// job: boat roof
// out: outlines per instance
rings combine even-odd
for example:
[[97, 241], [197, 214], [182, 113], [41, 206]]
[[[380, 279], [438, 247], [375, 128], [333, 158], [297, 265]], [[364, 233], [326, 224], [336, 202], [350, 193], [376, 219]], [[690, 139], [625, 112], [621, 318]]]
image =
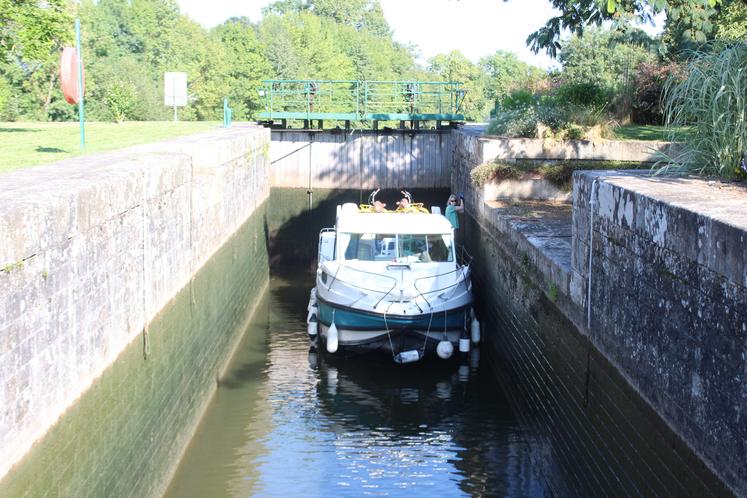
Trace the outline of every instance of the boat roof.
[[352, 211], [348, 209], [343, 209], [337, 220], [337, 231], [348, 233], [407, 234], [452, 234], [452, 224], [441, 214], [385, 212], [381, 213]]

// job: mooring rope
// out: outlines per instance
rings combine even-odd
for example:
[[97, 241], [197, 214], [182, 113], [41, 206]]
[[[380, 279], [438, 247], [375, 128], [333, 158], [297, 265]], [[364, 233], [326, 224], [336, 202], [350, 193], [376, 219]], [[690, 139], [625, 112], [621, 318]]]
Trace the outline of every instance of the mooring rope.
[[429, 322], [426, 333], [422, 349], [422, 353], [421, 358], [425, 357], [426, 348], [428, 339], [429, 339], [429, 334], [432, 322], [433, 314], [432, 310], [429, 317]]
[[390, 302], [390, 304], [386, 309], [383, 316], [387, 337], [390, 345], [390, 349], [392, 353], [393, 358], [396, 362], [396, 355], [394, 351], [393, 344], [391, 338], [390, 331], [388, 325], [386, 316], [388, 312], [389, 309], [393, 303], [394, 302]]

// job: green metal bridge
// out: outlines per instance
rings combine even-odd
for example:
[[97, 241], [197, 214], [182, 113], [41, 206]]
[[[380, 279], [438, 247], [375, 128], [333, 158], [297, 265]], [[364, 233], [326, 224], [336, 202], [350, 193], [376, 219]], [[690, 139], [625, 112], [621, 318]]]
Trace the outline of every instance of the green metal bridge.
[[261, 123], [276, 126], [279, 119], [281, 127], [287, 126], [288, 120], [303, 120], [305, 129], [316, 120], [321, 129], [324, 121], [344, 121], [347, 129], [352, 121], [370, 122], [376, 130], [380, 121], [398, 121], [403, 129], [407, 121], [416, 129], [422, 121], [435, 121], [439, 127], [443, 121], [452, 125], [464, 121], [464, 115], [459, 112], [466, 92], [460, 82], [386, 81], [295, 80], [265, 80], [259, 94], [265, 105], [265, 111], [258, 114], [258, 119]]

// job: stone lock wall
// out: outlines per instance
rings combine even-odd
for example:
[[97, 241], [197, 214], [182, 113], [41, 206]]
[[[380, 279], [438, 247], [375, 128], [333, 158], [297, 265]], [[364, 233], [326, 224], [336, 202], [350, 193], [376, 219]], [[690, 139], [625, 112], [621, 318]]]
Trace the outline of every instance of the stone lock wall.
[[576, 174], [574, 186], [574, 240], [571, 289], [574, 302], [587, 309], [589, 262], [589, 223], [592, 223], [591, 327], [587, 330], [593, 342], [613, 360], [622, 373], [650, 404], [737, 494], [747, 494], [747, 434], [743, 417], [747, 406], [747, 271], [747, 221], [744, 211], [747, 201], [747, 188], [693, 179], [652, 178], [614, 172]]
[[144, 341], [153, 317], [188, 284], [205, 262], [237, 231], [269, 195], [268, 158], [269, 131], [252, 126], [212, 132], [106, 154], [87, 156], [51, 165], [0, 175], [0, 387], [0, 478], [4, 475], [134, 340]]
[[[625, 495], [716, 496], [747, 493], [743, 472], [745, 436], [739, 416], [746, 402], [743, 387], [745, 343], [740, 302], [744, 304], [744, 248], [740, 246], [743, 217], [726, 221], [724, 215], [744, 200], [725, 202], [725, 192], [708, 192], [687, 183], [671, 182], [665, 196], [656, 181], [631, 174], [580, 172], [574, 179], [573, 217], [559, 234], [493, 208], [470, 182], [468, 170], [484, 161], [485, 139], [467, 135], [456, 143], [451, 189], [466, 193], [465, 241], [475, 257], [474, 276], [487, 345], [494, 353], [497, 374], [517, 411], [538, 438], [540, 460], [534, 463], [546, 476], [565, 475], [565, 482], [549, 484], [560, 495]], [[595, 188], [592, 274], [591, 327], [587, 327], [588, 200], [594, 178], [601, 176]], [[711, 214], [690, 212], [681, 205], [686, 198]]]

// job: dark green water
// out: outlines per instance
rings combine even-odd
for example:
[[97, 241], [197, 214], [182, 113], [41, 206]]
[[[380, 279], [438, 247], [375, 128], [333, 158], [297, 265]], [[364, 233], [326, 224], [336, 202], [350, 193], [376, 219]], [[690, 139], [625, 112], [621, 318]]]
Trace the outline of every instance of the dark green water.
[[468, 357], [450, 363], [435, 361], [403, 366], [384, 361], [339, 360], [311, 352], [305, 328], [306, 307], [312, 276], [298, 271], [295, 276], [272, 276], [269, 293], [263, 300], [180, 467], [166, 495], [170, 498], [240, 496], [544, 496], [550, 493], [533, 471], [530, 438], [519, 426], [502, 395], [495, 386], [486, 358]]

